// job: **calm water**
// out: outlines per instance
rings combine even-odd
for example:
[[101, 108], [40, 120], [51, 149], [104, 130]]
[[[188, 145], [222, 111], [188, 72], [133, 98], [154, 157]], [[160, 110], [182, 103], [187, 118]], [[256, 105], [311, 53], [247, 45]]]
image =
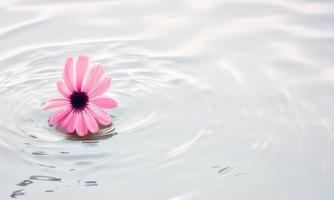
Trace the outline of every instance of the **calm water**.
[[[256, 0], [252, 1], [184, 0], [163, 1], [143, 0], [101, 1], [29, 0], [13, 1], [1, 0], [0, 8], [0, 199], [17, 199], [40, 200], [76, 199], [89, 200], [93, 199], [204, 200], [297, 200], [333, 200], [334, 194], [334, 1], [296, 1]], [[110, 111], [114, 125], [103, 130], [100, 136], [83, 140], [67, 137], [56, 129], [48, 125], [47, 121], [52, 111], [45, 112], [40, 107], [47, 99], [57, 96], [55, 81], [61, 78], [63, 65], [68, 55], [76, 56], [80, 54], [88, 54], [92, 61], [104, 64], [108, 75], [113, 78], [113, 84], [108, 94], [119, 101], [120, 107]]]

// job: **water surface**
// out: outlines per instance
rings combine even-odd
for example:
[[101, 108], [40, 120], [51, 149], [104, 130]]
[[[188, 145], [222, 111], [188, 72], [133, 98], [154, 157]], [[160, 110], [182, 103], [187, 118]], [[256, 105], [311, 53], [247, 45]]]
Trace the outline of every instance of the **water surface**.
[[[219, 0], [196, 1], [192, 0], [158, 1], [145, 0], [141, 1], [74, 1], [6, 0], [0, 2], [0, 172], [0, 199], [27, 199], [31, 200], [48, 199], [120, 199], [213, 200], [230, 199], [237, 200], [254, 199], [258, 200], [309, 199], [333, 200], [334, 194], [333, 182], [334, 178], [334, 62], [334, 3], [330, 1], [291, 0], [287, 1], [262, 0], [230, 1]], [[108, 94], [119, 101], [120, 107], [109, 111], [114, 126], [105, 128], [99, 136], [79, 140], [65, 135], [55, 128], [48, 125], [47, 121], [52, 111], [43, 111], [40, 106], [48, 99], [57, 96], [55, 82], [61, 78], [63, 65], [68, 55], [88, 54], [93, 63], [102, 63], [113, 82]]]

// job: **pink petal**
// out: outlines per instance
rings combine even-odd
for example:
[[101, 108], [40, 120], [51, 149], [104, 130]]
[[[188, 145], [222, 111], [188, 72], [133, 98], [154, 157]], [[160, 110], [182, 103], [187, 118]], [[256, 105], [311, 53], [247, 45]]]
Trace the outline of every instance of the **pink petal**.
[[84, 136], [88, 134], [88, 130], [83, 116], [83, 114], [80, 110], [80, 112], [78, 112], [76, 123], [76, 131], [79, 136]]
[[107, 77], [106, 77], [96, 86], [98, 87], [96, 87], [89, 93], [88, 94], [89, 97], [92, 98], [96, 97], [102, 94], [107, 91], [111, 83], [111, 78]]
[[87, 111], [102, 125], [106, 125], [104, 126], [111, 124], [111, 119], [109, 115], [107, 113], [100, 109], [92, 107], [93, 106], [89, 106], [87, 109]]
[[94, 133], [98, 132], [99, 128], [97, 123], [93, 116], [87, 111], [85, 109], [83, 112], [83, 116], [86, 123], [87, 127], [90, 132]]
[[54, 113], [51, 117], [49, 121], [49, 124], [54, 125], [58, 124], [71, 110], [71, 107], [69, 106], [67, 107], [62, 109]]
[[74, 111], [72, 112], [73, 114], [67, 125], [67, 128], [66, 129], [68, 133], [70, 133], [74, 132], [74, 131], [76, 127], [76, 123], [78, 116], [78, 112]]
[[75, 81], [74, 70], [73, 61], [73, 57], [69, 57], [66, 62], [65, 65], [63, 75], [63, 77], [65, 84], [70, 92], [73, 92], [75, 89]]
[[86, 56], [80, 55], [76, 64], [76, 85], [77, 91], [81, 91], [82, 85], [83, 80], [88, 67], [88, 57]]
[[70, 104], [71, 103], [67, 100], [69, 99], [60, 98], [57, 98], [49, 100], [46, 104], [43, 105], [43, 109], [45, 110], [58, 107], [62, 107]]
[[82, 90], [85, 92], [90, 92], [90, 90], [96, 86], [99, 82], [101, 78], [104, 73], [104, 71], [102, 65], [98, 64], [93, 66], [88, 74], [88, 76], [85, 82]]
[[71, 110], [68, 115], [64, 118], [63, 119], [60, 124], [60, 125], [62, 128], [66, 128], [66, 127], [72, 119], [74, 111], [72, 110]]
[[107, 108], [113, 108], [117, 107], [118, 103], [113, 99], [106, 97], [97, 97], [99, 98], [90, 99], [90, 103], [91, 102], [96, 105], [100, 107]]
[[65, 98], [69, 98], [71, 94], [70, 92], [62, 81], [57, 81], [57, 86], [58, 90]]

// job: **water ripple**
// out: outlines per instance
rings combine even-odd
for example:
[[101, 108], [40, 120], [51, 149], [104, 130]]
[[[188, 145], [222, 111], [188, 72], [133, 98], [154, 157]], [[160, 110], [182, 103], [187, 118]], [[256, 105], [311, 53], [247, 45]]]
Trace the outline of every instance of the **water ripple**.
[[[135, 47], [130, 47], [124, 42], [92, 42], [73, 45], [52, 46], [27, 50], [7, 58], [0, 62], [1, 69], [0, 90], [6, 98], [0, 99], [0, 103], [7, 106], [2, 109], [0, 127], [4, 131], [0, 133], [1, 140], [8, 142], [9, 146], [3, 146], [15, 151], [22, 150], [21, 159], [28, 165], [35, 164], [42, 167], [53, 168], [60, 170], [73, 170], [77, 169], [90, 171], [119, 163], [128, 163], [134, 167], [152, 165], [179, 156], [191, 148], [210, 128], [210, 114], [214, 111], [207, 95], [210, 91], [210, 87], [177, 69], [168, 67], [173, 60], [134, 53]], [[67, 56], [79, 54], [77, 49], [91, 56], [93, 62], [99, 62], [105, 65], [106, 73], [112, 77], [113, 83], [108, 95], [120, 101], [120, 107], [110, 112], [114, 125], [102, 129], [99, 134], [81, 138], [69, 135], [54, 127], [50, 127], [47, 122], [50, 112], [43, 111], [41, 107], [46, 100], [57, 95], [55, 84], [56, 80], [60, 79], [63, 63]], [[201, 118], [195, 115], [188, 115], [195, 109], [200, 113]], [[146, 52], [139, 49], [136, 52]], [[140, 159], [146, 162], [136, 162]]]

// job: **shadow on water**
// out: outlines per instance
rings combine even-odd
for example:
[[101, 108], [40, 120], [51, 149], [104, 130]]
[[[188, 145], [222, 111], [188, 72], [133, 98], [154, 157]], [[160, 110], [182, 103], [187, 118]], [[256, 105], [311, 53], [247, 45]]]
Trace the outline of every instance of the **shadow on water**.
[[[60, 178], [50, 176], [40, 175], [33, 175], [17, 184], [17, 186], [21, 187], [20, 189], [16, 190], [13, 191], [12, 194], [8, 195], [12, 198], [17, 198], [26, 194], [27, 193], [23, 191], [27, 188], [26, 187], [34, 183], [35, 182], [39, 182], [39, 181], [43, 182], [45, 181], [58, 183], [62, 183], [62, 179]], [[98, 184], [97, 182], [92, 180], [88, 180], [83, 182], [82, 186], [89, 187], [94, 186], [98, 186]], [[59, 188], [61, 187], [53, 187], [55, 188], [43, 190], [45, 191], [44, 192], [48, 193], [55, 192]], [[75, 185], [81, 186], [81, 182], [79, 179], [75, 181]]]
[[[95, 134], [91, 134], [83, 137], [78, 136], [75, 134], [69, 134], [65, 131], [60, 128], [55, 127], [56, 132], [62, 135], [65, 140], [76, 141], [84, 143], [93, 144], [99, 143], [101, 139], [102, 140], [110, 138], [118, 134], [113, 124], [108, 126], [102, 126], [99, 132]], [[25, 179], [16, 185], [21, 188], [18, 188], [9, 195], [12, 198], [17, 198], [26, 194], [27, 194], [27, 187], [35, 183], [40, 182], [53, 182], [57, 184], [63, 184], [61, 178], [54, 177], [50, 176], [40, 175], [33, 175], [28, 178], [29, 179]], [[80, 179], [73, 181], [73, 185], [89, 187], [98, 186], [97, 182], [93, 180], [86, 180], [81, 183]], [[49, 193], [56, 192], [61, 186], [46, 186], [52, 188], [45, 188], [44, 192]], [[43, 151], [35, 151], [31, 153], [35, 156], [48, 156], [49, 154]], [[55, 168], [55, 166], [47, 165], [38, 163], [40, 164], [37, 165], [50, 168]], [[60, 154], [68, 154], [71, 152], [65, 151], [61, 151]], [[70, 169], [71, 172], [76, 169]], [[31, 145], [28, 142], [27, 145]], [[66, 185], [69, 187], [72, 185]], [[80, 162], [83, 163], [85, 162]]]
[[[99, 140], [102, 140], [110, 138], [118, 134], [113, 124], [109, 126], [103, 126], [100, 131], [96, 134], [92, 134], [82, 137], [78, 136], [75, 134], [70, 135], [60, 128], [56, 127], [57, 132], [64, 135], [64, 139], [74, 141], [80, 141], [83, 143], [93, 143], [91, 144], [99, 143]], [[60, 178], [50, 176], [40, 175], [33, 175], [17, 184], [21, 188], [13, 191], [9, 196], [12, 198], [17, 198], [26, 194], [26, 187], [34, 183], [39, 182], [47, 181], [49, 182], [62, 183], [62, 179]], [[79, 179], [75, 181], [75, 185], [89, 187], [94, 186], [98, 186], [98, 183], [96, 181], [92, 180], [83, 181], [83, 184]], [[46, 193], [50, 193], [55, 192], [61, 187], [54, 187], [52, 188], [48, 188], [43, 191]], [[31, 153], [36, 156], [44, 156], [49, 155], [45, 152], [41, 151], [36, 151]], [[40, 164], [38, 165], [51, 168], [55, 168], [55, 166], [52, 166]], [[70, 154], [66, 151], [62, 151], [61, 154]], [[71, 169], [71, 171], [73, 170], [75, 169]]]
[[[39, 175], [34, 175], [27, 179], [26, 179], [21, 182], [17, 184], [17, 186], [24, 187], [25, 187], [33, 183], [35, 182], [33, 181], [48, 181], [57, 182], [61, 182], [61, 179], [59, 178], [49, 176]], [[25, 195], [26, 194], [22, 191], [25, 189], [18, 189], [20, 190], [16, 190], [9, 196], [12, 198], [16, 198], [20, 196]]]

